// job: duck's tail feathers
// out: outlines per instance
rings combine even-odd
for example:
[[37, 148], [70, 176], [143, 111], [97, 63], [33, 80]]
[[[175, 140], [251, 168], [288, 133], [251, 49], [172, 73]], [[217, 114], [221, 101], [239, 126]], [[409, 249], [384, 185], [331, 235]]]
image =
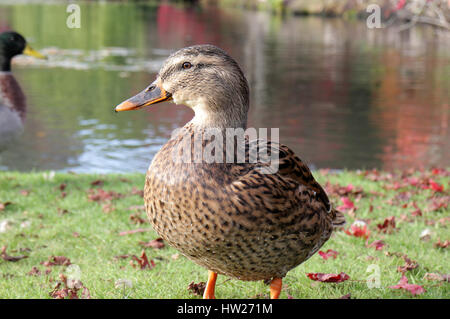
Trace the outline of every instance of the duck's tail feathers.
[[334, 229], [342, 227], [346, 224], [346, 220], [344, 214], [341, 212], [333, 208], [332, 208], [331, 212], [332, 224]]

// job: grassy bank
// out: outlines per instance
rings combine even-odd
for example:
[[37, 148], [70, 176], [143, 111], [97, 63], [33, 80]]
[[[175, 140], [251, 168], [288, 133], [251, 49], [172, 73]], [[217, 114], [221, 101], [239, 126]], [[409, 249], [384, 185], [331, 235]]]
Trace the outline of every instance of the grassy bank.
[[[119, 175], [89, 175], [0, 172], [0, 244], [3, 248], [0, 257], [0, 298], [46, 298], [72, 296], [99, 298], [199, 298], [188, 289], [189, 282], [199, 283], [206, 280], [207, 272], [159, 241], [151, 241], [159, 237], [146, 221], [141, 190], [145, 177], [139, 174]], [[330, 249], [337, 252], [336, 258], [317, 255], [287, 274], [281, 298], [339, 298], [343, 296], [354, 298], [449, 298], [448, 268], [449, 262], [448, 247], [449, 199], [450, 170], [436, 170], [390, 174], [376, 171], [334, 173], [325, 171], [315, 172], [316, 177], [327, 189], [334, 203], [347, 213], [348, 224], [344, 230], [336, 232], [320, 251], [325, 252]], [[264, 298], [268, 296], [268, 287], [262, 282], [243, 282], [219, 276], [216, 291], [217, 298]], [[340, 283], [313, 282], [305, 273], [342, 273], [348, 274], [349, 279]], [[397, 284], [403, 275], [408, 279], [408, 283], [420, 286], [425, 290], [414, 295], [406, 289], [388, 288]], [[369, 289], [366, 282], [369, 276], [375, 277], [379, 273], [379, 288]], [[355, 220], [365, 221], [367, 233], [362, 223], [350, 227]], [[65, 289], [75, 277], [75, 288]], [[142, 256], [144, 250], [148, 265]]]

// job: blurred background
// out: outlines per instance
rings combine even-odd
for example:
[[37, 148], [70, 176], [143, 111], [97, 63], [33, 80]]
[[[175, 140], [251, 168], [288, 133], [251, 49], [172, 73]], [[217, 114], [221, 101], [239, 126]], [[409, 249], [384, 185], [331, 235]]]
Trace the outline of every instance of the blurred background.
[[[153, 156], [168, 139], [172, 130], [185, 124], [194, 114], [186, 107], [166, 103], [135, 112], [114, 113], [114, 107], [152, 82], [166, 57], [176, 49], [194, 44], [209, 43], [223, 48], [238, 61], [247, 76], [251, 91], [250, 127], [280, 128], [280, 142], [289, 146], [313, 168], [354, 169], [378, 168], [385, 169], [450, 166], [450, 30], [446, 24], [450, 1], [383, 1], [380, 5], [382, 9], [382, 28], [369, 29], [366, 25], [366, 6], [377, 1], [258, 1], [218, 0], [207, 1], [0, 1], [0, 31], [15, 30], [24, 35], [32, 46], [49, 57], [45, 62], [22, 56], [14, 59], [13, 72], [27, 97], [28, 110], [24, 133], [0, 153], [0, 170], [54, 170], [84, 172], [145, 172]], [[70, 14], [65, 11], [71, 2], [80, 6], [81, 28], [67, 28], [66, 21]]]

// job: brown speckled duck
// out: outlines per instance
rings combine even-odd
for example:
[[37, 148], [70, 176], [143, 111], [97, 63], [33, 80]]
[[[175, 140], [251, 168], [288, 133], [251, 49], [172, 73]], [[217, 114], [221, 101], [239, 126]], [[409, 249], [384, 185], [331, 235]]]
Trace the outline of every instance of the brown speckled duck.
[[[238, 64], [224, 51], [212, 45], [198, 45], [182, 49], [170, 55], [162, 67], [155, 81], [140, 93], [116, 106], [115, 111], [133, 110], [168, 100], [191, 107], [195, 113], [193, 119], [174, 134], [155, 156], [147, 172], [144, 194], [146, 210], [151, 223], [158, 234], [167, 242], [193, 261], [209, 270], [209, 276], [203, 298], [215, 298], [214, 291], [217, 273], [243, 280], [270, 280], [270, 298], [278, 298], [281, 290], [282, 279], [288, 271], [307, 260], [329, 239], [334, 228], [343, 225], [345, 221], [343, 214], [332, 208], [326, 193], [313, 177], [309, 169], [287, 146], [269, 141], [244, 139], [243, 147], [238, 147], [239, 138], [225, 138], [227, 129], [246, 129], [247, 115], [249, 104], [249, 91], [246, 79]], [[265, 150], [267, 154], [276, 154], [275, 161], [255, 161], [251, 155], [254, 149]], [[245, 160], [239, 160], [238, 151], [243, 149]], [[231, 148], [232, 156], [227, 153]]]
[[13, 31], [8, 31], [0, 34], [0, 146], [5, 145], [22, 131], [26, 113], [26, 107], [25, 96], [22, 91], [20, 86], [11, 72], [11, 61], [13, 57], [20, 54], [24, 54], [40, 58], [45, 58], [42, 54], [32, 49], [26, 42], [23, 36]]

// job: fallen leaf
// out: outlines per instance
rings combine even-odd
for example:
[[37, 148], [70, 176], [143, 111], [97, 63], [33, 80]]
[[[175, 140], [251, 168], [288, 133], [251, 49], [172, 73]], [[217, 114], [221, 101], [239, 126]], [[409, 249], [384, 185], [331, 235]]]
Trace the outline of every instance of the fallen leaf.
[[334, 283], [339, 283], [348, 280], [350, 277], [346, 274], [342, 272], [339, 274], [335, 274], [315, 273], [308, 273], [306, 274], [311, 280], [323, 282]]
[[396, 227], [395, 218], [394, 216], [389, 216], [391, 217], [387, 217], [382, 224], [377, 224], [377, 227], [380, 232], [387, 233], [392, 233], [393, 231]]
[[133, 260], [131, 262], [130, 260], [130, 263], [133, 267], [137, 267], [136, 266], [133, 261], [134, 260], [135, 261], [138, 263], [138, 267], [142, 270], [143, 269], [151, 269], [156, 266], [152, 259], [149, 261], [146, 255], [144, 250], [143, 250], [140, 257], [136, 257], [135, 255], [131, 256]]
[[71, 265], [70, 259], [64, 256], [50, 256], [48, 259], [48, 261], [44, 261], [39, 264], [41, 264], [47, 267], [54, 266], [67, 266]]
[[29, 257], [25, 255], [15, 256], [11, 256], [6, 253], [7, 246], [3, 246], [1, 250], [0, 256], [3, 260], [11, 262], [16, 262], [22, 259], [27, 258]]
[[442, 248], [442, 249], [446, 248], [450, 245], [450, 241], [448, 240], [443, 241], [445, 242], [441, 242], [441, 241], [439, 238], [438, 241], [432, 245], [436, 248]]
[[428, 205], [427, 210], [429, 212], [438, 211], [442, 209], [446, 209], [448, 206], [449, 201], [450, 203], [450, 196], [438, 197], [433, 196], [431, 199], [431, 203]]
[[[64, 298], [73, 299], [80, 299], [78, 298], [85, 299], [90, 299], [91, 297], [88, 287], [87, 289], [80, 280], [71, 280], [69, 283], [67, 277], [63, 274], [59, 274], [60, 280], [56, 285], [49, 295], [55, 299], [66, 299]], [[80, 296], [78, 295], [81, 290], [81, 296]]]
[[415, 261], [407, 257], [407, 255], [404, 255], [402, 256], [405, 262], [406, 263], [402, 266], [398, 266], [397, 269], [397, 270], [403, 274], [407, 271], [409, 271], [417, 268], [418, 266], [418, 265], [417, 261]]
[[387, 245], [383, 242], [385, 241], [380, 240], [376, 240], [374, 241], [368, 245], [366, 246], [368, 247], [372, 247], [376, 249], [374, 250], [382, 250], [385, 245]]
[[114, 199], [122, 198], [123, 196], [122, 194], [114, 192], [115, 191], [106, 191], [100, 188], [96, 189], [90, 189], [86, 192], [88, 192], [88, 198], [90, 201], [94, 201], [98, 202], [103, 201], [110, 201]]
[[370, 233], [365, 222], [357, 220], [349, 227], [351, 228], [344, 231], [347, 235], [349, 235], [366, 239], [369, 237]]
[[32, 268], [27, 274], [31, 276], [37, 276], [41, 275], [41, 273], [39, 269], [35, 266], [32, 267]]
[[338, 299], [351, 299], [351, 293], [348, 293], [348, 294], [342, 296]]
[[345, 211], [344, 212], [352, 209], [356, 209], [356, 208], [353, 202], [347, 197], [341, 197], [341, 199], [342, 203], [344, 204], [338, 207], [337, 206], [337, 210], [341, 211]]
[[163, 239], [159, 237], [159, 238], [154, 239], [149, 242], [139, 242], [139, 246], [140, 245], [144, 247], [150, 247], [156, 249], [161, 249], [165, 247], [165, 245]]
[[90, 183], [91, 186], [102, 186], [104, 184], [104, 180], [98, 179]]
[[429, 181], [429, 189], [431, 189], [435, 192], [443, 192], [444, 190], [444, 186], [440, 184], [437, 183], [431, 179]]
[[325, 260], [326, 260], [331, 257], [335, 259], [337, 258], [338, 252], [331, 249], [328, 249], [326, 252], [320, 251], [317, 253]]
[[402, 276], [398, 284], [393, 286], [391, 286], [388, 288], [395, 289], [403, 289], [409, 291], [413, 296], [424, 293], [425, 291], [426, 290], [422, 286], [414, 284], [410, 284], [409, 285], [408, 280], [405, 275], [402, 275]]
[[189, 292], [195, 295], [199, 296], [203, 296], [205, 288], [206, 288], [206, 284], [205, 282], [195, 283], [192, 281], [188, 286], [188, 288]]

